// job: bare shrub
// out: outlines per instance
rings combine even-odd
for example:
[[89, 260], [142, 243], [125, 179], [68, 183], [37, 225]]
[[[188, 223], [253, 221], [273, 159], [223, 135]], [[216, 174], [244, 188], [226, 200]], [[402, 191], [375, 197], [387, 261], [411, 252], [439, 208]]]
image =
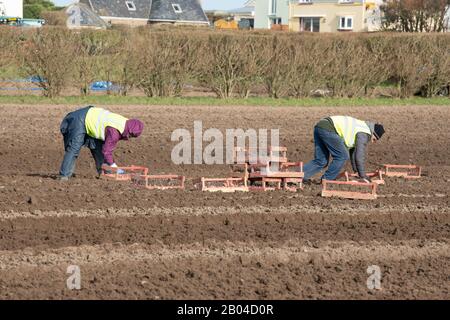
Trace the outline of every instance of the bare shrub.
[[428, 55], [429, 60], [427, 65], [431, 68], [431, 72], [425, 80], [423, 87], [421, 89], [421, 96], [428, 97], [436, 96], [443, 88], [447, 88], [447, 95], [449, 95], [450, 79], [450, 36], [434, 35], [428, 38], [429, 42], [425, 54]]
[[145, 93], [148, 97], [168, 97], [179, 96], [188, 77], [196, 56], [196, 42], [191, 39], [187, 34], [183, 33], [166, 34], [146, 33], [135, 46], [140, 55], [137, 76], [137, 84]]
[[14, 64], [18, 64], [18, 49], [25, 36], [24, 34], [23, 37], [17, 28], [1, 27], [0, 30], [0, 68], [6, 68]]
[[241, 98], [248, 98], [251, 92], [252, 88], [261, 83], [262, 79], [261, 74], [263, 69], [269, 62], [263, 51], [267, 38], [261, 38], [253, 36], [244, 36], [241, 41], [244, 45], [242, 46], [240, 56], [242, 63], [242, 68], [240, 71], [241, 76], [236, 79], [237, 87], [237, 92]]
[[[103, 78], [110, 82], [115, 83], [118, 87], [118, 95], [127, 96], [129, 91], [136, 87], [139, 70], [140, 56], [136, 43], [138, 43], [140, 36], [138, 30], [133, 30], [129, 28], [124, 28], [119, 30], [119, 38], [120, 42], [114, 47], [111, 48], [108, 53], [104, 55], [101, 61], [103, 64], [101, 69]], [[106, 93], [111, 94], [109, 90]]]
[[286, 79], [289, 89], [289, 94], [297, 98], [309, 96], [316, 90], [324, 89], [325, 81], [324, 75], [330, 64], [330, 60], [334, 58], [324, 54], [329, 44], [314, 36], [304, 35], [300, 35], [292, 38], [296, 40], [291, 42], [288, 49], [288, 60], [291, 65], [291, 69], [287, 70]]
[[232, 97], [236, 90], [239, 83], [249, 75], [244, 73], [246, 59], [242, 57], [242, 51], [246, 44], [243, 37], [239, 35], [234, 36], [230, 34], [216, 34], [209, 35], [201, 50], [201, 57], [197, 66], [197, 75], [198, 81], [206, 87], [210, 88], [219, 98], [228, 98]]
[[244, 32], [217, 32], [206, 29], [194, 29], [160, 27], [120, 28], [113, 30], [86, 30], [74, 32], [61, 27], [46, 27], [37, 30], [13, 29], [0, 27], [0, 67], [4, 73], [10, 76], [22, 68], [30, 76], [37, 76], [44, 80], [37, 84], [44, 89], [44, 95], [51, 97], [58, 95], [67, 85], [76, 85], [84, 95], [89, 94], [89, 85], [96, 80], [106, 80], [117, 84], [121, 95], [127, 95], [133, 87], [142, 89], [147, 96], [180, 96], [185, 85], [194, 81], [208, 88], [221, 98], [238, 96], [246, 98], [257, 85], [263, 84], [269, 96], [275, 98], [290, 96], [300, 98], [317, 94], [339, 97], [373, 96], [377, 88], [386, 83], [394, 84], [395, 96], [406, 97], [419, 93], [428, 97], [438, 94], [443, 87], [449, 86], [450, 72], [450, 36], [445, 34], [412, 35], [388, 34], [346, 34], [342, 35], [318, 34], [275, 33], [266, 31]]
[[265, 42], [268, 44], [263, 46], [262, 51], [262, 56], [266, 59], [262, 65], [261, 70], [262, 81], [266, 89], [268, 95], [272, 98], [279, 98], [287, 95], [289, 88], [287, 81], [287, 75], [291, 72], [292, 63], [289, 57], [289, 48], [290, 38], [277, 35], [265, 38]]
[[75, 75], [74, 82], [80, 89], [81, 95], [88, 95], [90, 91], [90, 84], [95, 80], [99, 80], [98, 77], [104, 75], [105, 64], [109, 63], [107, 54], [121, 43], [121, 39], [118, 32], [110, 31], [102, 31], [84, 30], [74, 35], [75, 56], [74, 61]]
[[324, 40], [329, 43], [322, 59], [326, 63], [322, 73], [328, 87], [331, 91], [334, 97], [351, 97], [360, 95], [364, 90], [364, 85], [361, 80], [360, 73], [360, 69], [365, 62], [366, 53], [363, 46], [360, 45], [355, 37], [347, 35], [339, 36], [332, 35]]
[[13, 42], [11, 38], [12, 34], [8, 28], [0, 28], [0, 40], [1, 38], [0, 45], [0, 68], [1, 68], [8, 64], [11, 52], [10, 53], [11, 46]]
[[36, 76], [43, 80], [37, 84], [43, 89], [44, 96], [51, 97], [58, 96], [66, 85], [73, 69], [74, 65], [74, 55], [73, 34], [66, 30], [59, 28], [42, 28], [34, 32], [26, 43], [21, 49], [21, 57], [23, 61], [23, 65], [26, 73], [30, 76]]
[[45, 21], [46, 25], [53, 26], [65, 27], [66, 25], [67, 19], [67, 15], [65, 11], [66, 10], [60, 10], [56, 11], [45, 11], [41, 13], [42, 19], [46, 20]]
[[387, 56], [388, 46], [386, 39], [386, 35], [373, 35], [368, 36], [360, 36], [360, 39], [366, 49], [365, 52], [365, 60], [359, 71], [360, 75], [359, 76], [364, 86], [364, 96], [371, 96], [375, 90], [376, 87], [384, 83], [389, 79], [390, 71], [391, 70], [393, 61]]
[[433, 72], [433, 65], [429, 56], [430, 48], [430, 41], [426, 36], [420, 35], [397, 35], [386, 38], [389, 44], [388, 50], [388, 58], [392, 59], [391, 72], [391, 78], [397, 85], [397, 93], [399, 97], [404, 98], [414, 95], [425, 85], [426, 81], [432, 77]]

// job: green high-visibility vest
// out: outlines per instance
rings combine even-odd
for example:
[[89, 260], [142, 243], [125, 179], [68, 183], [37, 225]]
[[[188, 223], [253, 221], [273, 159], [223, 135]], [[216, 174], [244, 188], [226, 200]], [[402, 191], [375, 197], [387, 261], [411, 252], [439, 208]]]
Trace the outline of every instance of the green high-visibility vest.
[[337, 133], [344, 141], [346, 147], [350, 149], [354, 147], [357, 133], [362, 132], [372, 135], [369, 127], [365, 121], [359, 120], [355, 118], [347, 116], [333, 116], [329, 118], [331, 118]]
[[118, 130], [122, 134], [124, 131], [126, 122], [128, 119], [118, 114], [113, 113], [107, 110], [100, 108], [93, 107], [88, 110], [85, 121], [86, 132], [90, 137], [104, 141], [105, 139], [105, 131], [106, 127], [112, 127]]

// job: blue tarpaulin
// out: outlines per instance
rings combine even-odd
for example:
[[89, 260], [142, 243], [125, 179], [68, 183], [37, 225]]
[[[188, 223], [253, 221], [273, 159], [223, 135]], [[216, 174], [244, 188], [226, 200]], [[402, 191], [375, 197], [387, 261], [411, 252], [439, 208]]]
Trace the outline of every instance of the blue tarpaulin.
[[[116, 85], [109, 81], [95, 81], [90, 86], [90, 90], [95, 91], [113, 91], [115, 92], [120, 90], [120, 86]], [[16, 79], [12, 80], [0, 80], [0, 82], [7, 83], [26, 83], [35, 84], [45, 82], [48, 80], [42, 78], [39, 76], [31, 76], [27, 78]], [[39, 87], [24, 87], [12, 86], [10, 87], [0, 87], [0, 90], [43, 90]]]
[[112, 82], [108, 81], [97, 81], [93, 83], [92, 83], [90, 87], [91, 90], [94, 91], [108, 91], [106, 90], [115, 91], [119, 91], [119, 86], [113, 84]]

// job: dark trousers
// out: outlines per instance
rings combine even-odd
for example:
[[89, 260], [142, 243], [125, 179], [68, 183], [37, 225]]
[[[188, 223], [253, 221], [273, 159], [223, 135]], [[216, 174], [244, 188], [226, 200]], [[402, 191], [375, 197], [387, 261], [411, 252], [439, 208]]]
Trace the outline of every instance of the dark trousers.
[[328, 166], [330, 155], [333, 159], [327, 170], [322, 177], [322, 179], [329, 180], [335, 180], [343, 168], [347, 160], [349, 160], [349, 153], [342, 138], [337, 133], [315, 126], [314, 131], [315, 154], [313, 160], [304, 165], [304, 179], [307, 180]]
[[103, 145], [103, 141], [89, 137], [87, 134], [85, 126], [85, 118], [90, 107], [86, 107], [70, 113], [66, 115], [61, 124], [60, 129], [61, 133], [63, 136], [65, 153], [60, 170], [60, 175], [66, 177], [70, 177], [74, 174], [76, 160], [83, 146], [88, 147], [95, 161], [97, 172], [101, 174], [101, 167], [104, 161], [102, 150]]

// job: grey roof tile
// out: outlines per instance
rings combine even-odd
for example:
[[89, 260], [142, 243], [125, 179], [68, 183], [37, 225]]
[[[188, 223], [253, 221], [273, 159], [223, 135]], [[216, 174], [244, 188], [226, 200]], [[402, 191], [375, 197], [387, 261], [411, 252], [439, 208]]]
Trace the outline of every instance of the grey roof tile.
[[[182, 21], [203, 22], [208, 23], [208, 20], [200, 4], [197, 0], [152, 0], [152, 6], [150, 16], [150, 21], [157, 21], [161, 20], [172, 21]], [[173, 7], [173, 4], [178, 4], [183, 12], [180, 13], [176, 13]]]
[[[208, 23], [208, 20], [198, 0], [80, 0], [79, 2], [92, 6], [92, 10], [100, 16], [142, 19], [147, 19], [154, 22], [161, 21], [167, 21], [171, 22], [184, 21], [202, 23]], [[136, 7], [136, 11], [129, 10], [126, 4], [126, 1], [132, 1]], [[183, 12], [177, 14], [173, 8], [173, 4], [178, 4]]]
[[[92, 4], [92, 8], [99, 16], [127, 18], [144, 19], [148, 19], [150, 12], [151, 4], [151, 0], [84, 0], [80, 0], [80, 2], [88, 4]], [[136, 8], [135, 12], [134, 10], [129, 10], [125, 2], [127, 1], [133, 2]]]

